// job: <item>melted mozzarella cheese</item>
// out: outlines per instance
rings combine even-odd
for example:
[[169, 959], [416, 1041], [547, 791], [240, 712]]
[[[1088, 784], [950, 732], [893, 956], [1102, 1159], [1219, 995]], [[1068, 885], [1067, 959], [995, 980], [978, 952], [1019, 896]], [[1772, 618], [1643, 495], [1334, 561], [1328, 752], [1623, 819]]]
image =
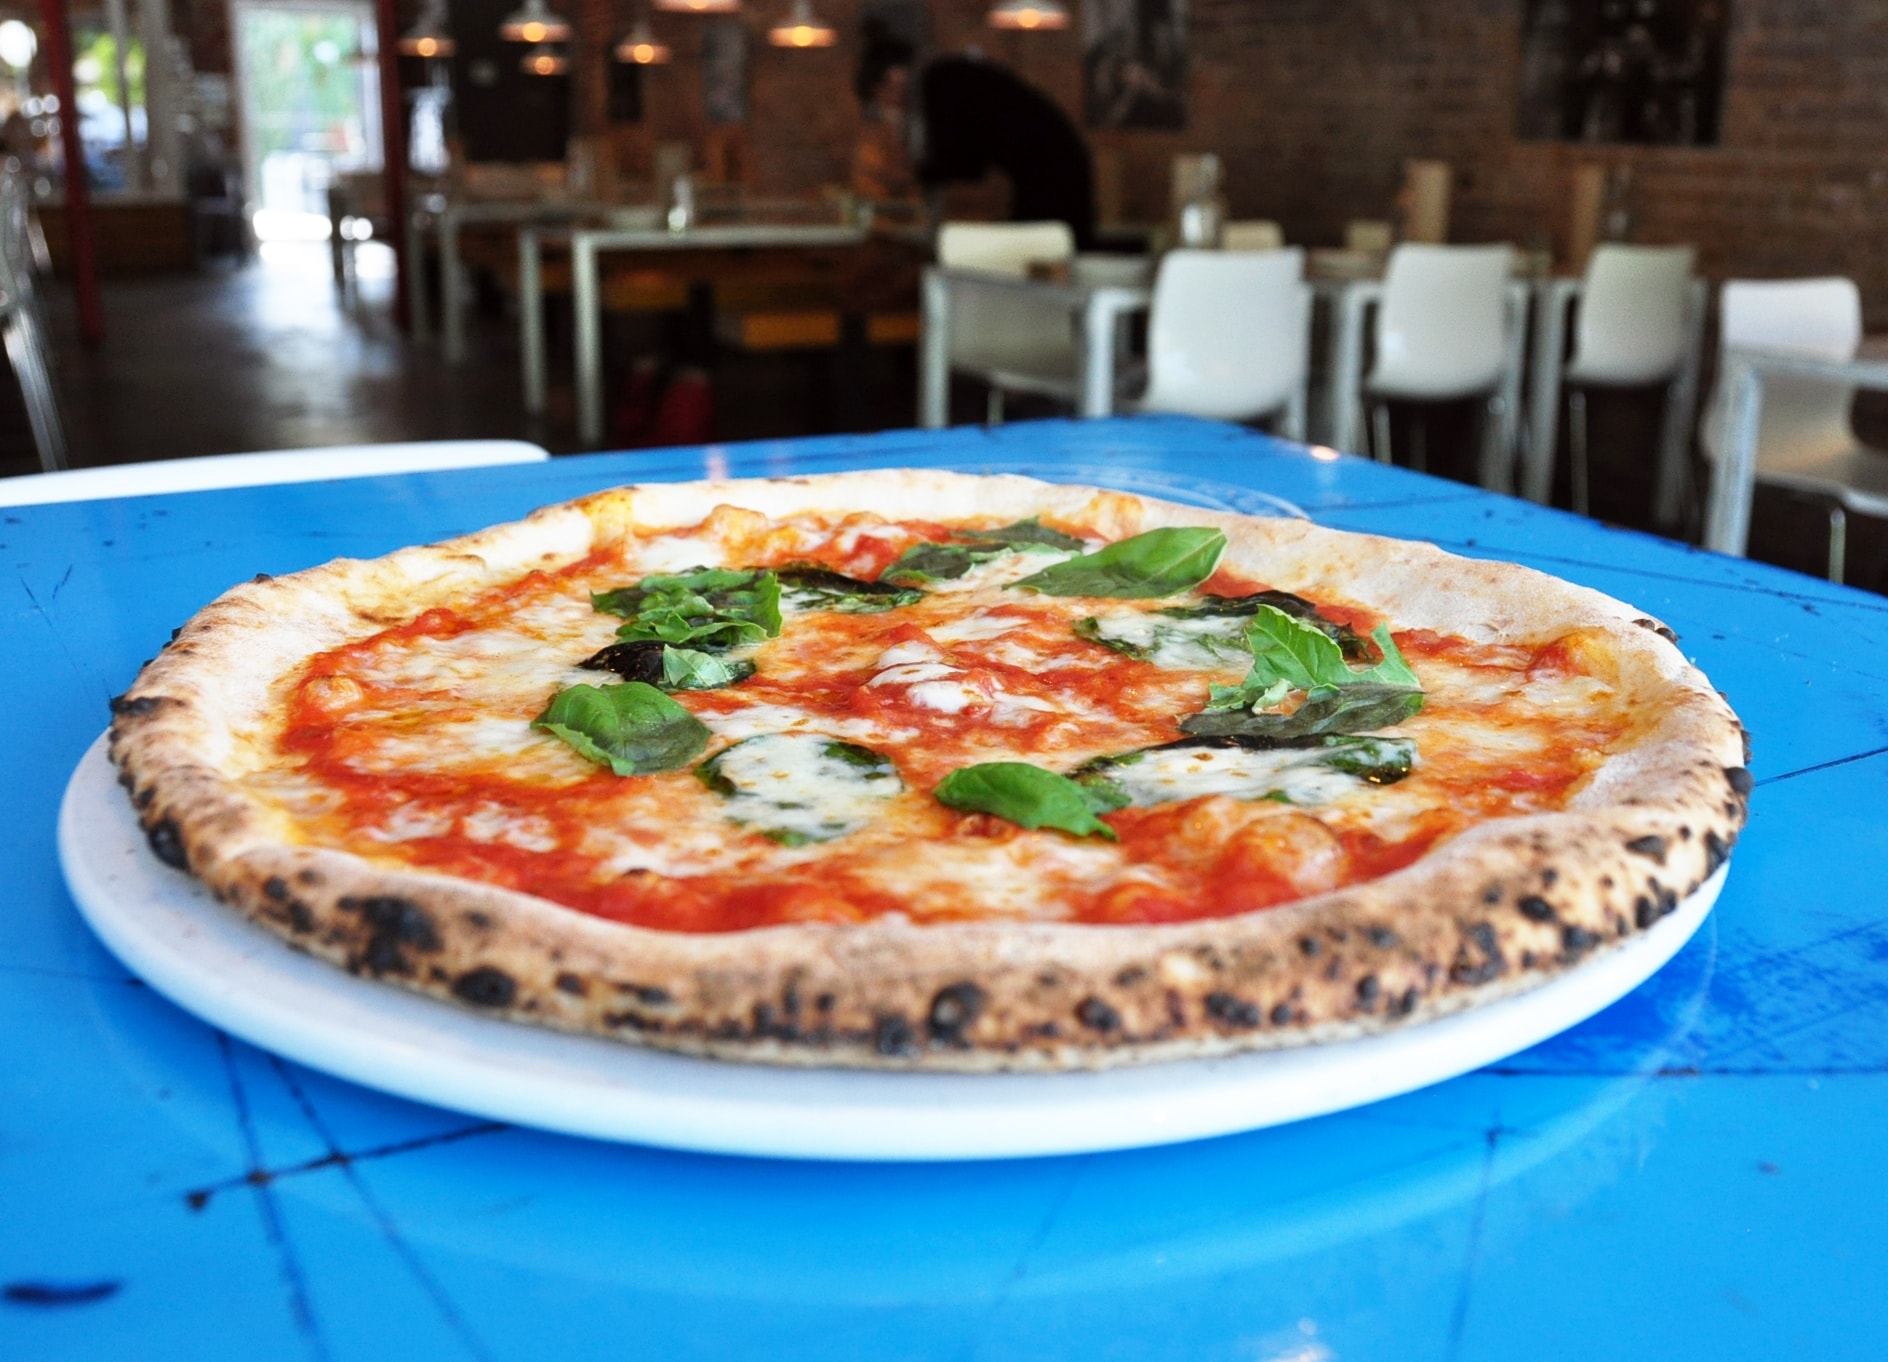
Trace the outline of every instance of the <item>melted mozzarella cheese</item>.
[[1186, 747], [1153, 750], [1108, 767], [1103, 774], [1127, 793], [1136, 807], [1212, 795], [1227, 795], [1246, 800], [1274, 798], [1298, 806], [1328, 805], [1355, 793], [1368, 782], [1329, 765], [1329, 750], [1320, 748], [1250, 751], [1238, 748]]

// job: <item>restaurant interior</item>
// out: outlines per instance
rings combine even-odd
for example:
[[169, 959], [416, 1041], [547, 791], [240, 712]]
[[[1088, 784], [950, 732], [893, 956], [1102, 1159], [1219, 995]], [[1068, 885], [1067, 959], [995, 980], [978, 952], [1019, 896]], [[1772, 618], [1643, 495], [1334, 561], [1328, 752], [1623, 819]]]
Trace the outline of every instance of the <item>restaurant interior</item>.
[[1887, 19], [1873, 7], [1786, 0], [1341, 0], [557, 0], [108, 0], [48, 3], [0, 21], [6, 167], [4, 322], [12, 379], [0, 394], [1, 497], [111, 494], [127, 485], [63, 472], [246, 453], [444, 440], [522, 439], [554, 454], [1158, 411], [1227, 420], [1878, 591], [1887, 589], [1888, 290]]

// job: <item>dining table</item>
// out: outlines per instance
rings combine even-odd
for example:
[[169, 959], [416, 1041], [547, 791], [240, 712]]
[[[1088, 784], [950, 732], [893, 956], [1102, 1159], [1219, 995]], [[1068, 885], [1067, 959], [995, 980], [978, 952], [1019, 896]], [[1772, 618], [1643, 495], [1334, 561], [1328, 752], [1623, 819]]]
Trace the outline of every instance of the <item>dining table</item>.
[[[1335, 1362], [1339, 1359], [1880, 1358], [1888, 1323], [1888, 599], [1409, 471], [1189, 418], [1135, 416], [571, 456], [533, 464], [15, 507], [0, 511], [0, 541], [13, 575], [1, 673], [10, 716], [0, 786], [8, 907], [0, 916], [0, 1002], [8, 1038], [0, 1095], [0, 1354], [26, 1359], [724, 1359], [1225, 1359], [1229, 1362]], [[831, 1114], [832, 1149], [782, 1158], [708, 1151], [768, 1140], [764, 1129], [655, 1142], [577, 1137], [382, 1091], [272, 1051], [180, 1007], [100, 943], [70, 891], [96, 853], [85, 815], [60, 828], [62, 800], [108, 721], [108, 706], [181, 623], [231, 583], [456, 535], [614, 484], [713, 477], [792, 476], [881, 467], [939, 468], [1102, 485], [1223, 511], [1300, 513], [1329, 528], [1427, 541], [1467, 558], [1509, 560], [1620, 598], [1667, 625], [1741, 716], [1752, 737], [1750, 817], [1712, 911], [1656, 974], [1580, 1023], [1456, 1077], [1307, 1119], [1111, 1149], [1107, 1130], [1076, 1131], [1066, 1152], [1024, 1157], [845, 1158], [846, 1112]], [[698, 1060], [696, 1081], [742, 1081], [742, 1066]]]

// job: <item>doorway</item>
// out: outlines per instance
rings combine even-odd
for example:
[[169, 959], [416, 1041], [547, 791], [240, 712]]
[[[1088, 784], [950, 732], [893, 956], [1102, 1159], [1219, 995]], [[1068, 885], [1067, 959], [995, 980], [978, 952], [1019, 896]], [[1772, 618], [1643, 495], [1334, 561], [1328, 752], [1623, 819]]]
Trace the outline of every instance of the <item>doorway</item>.
[[373, 8], [366, 0], [231, 0], [245, 193], [253, 208], [252, 225], [259, 243], [324, 241], [330, 233], [328, 190], [344, 177], [377, 177], [382, 161], [376, 31]]

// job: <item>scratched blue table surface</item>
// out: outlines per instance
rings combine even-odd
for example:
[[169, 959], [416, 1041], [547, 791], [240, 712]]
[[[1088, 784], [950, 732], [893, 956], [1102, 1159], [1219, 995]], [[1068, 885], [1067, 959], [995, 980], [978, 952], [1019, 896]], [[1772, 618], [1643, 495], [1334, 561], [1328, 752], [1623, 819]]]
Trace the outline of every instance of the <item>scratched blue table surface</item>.
[[[540, 465], [0, 511], [8, 587], [3, 667], [7, 735], [0, 798], [7, 908], [0, 915], [0, 1356], [37, 1359], [1018, 1358], [1354, 1359], [1881, 1358], [1888, 1343], [1888, 601], [1762, 566], [1705, 554], [1468, 489], [1202, 422], [1139, 419], [570, 458]], [[1273, 492], [1332, 527], [1427, 539], [1461, 554], [1518, 560], [1626, 599], [1669, 622], [1755, 734], [1753, 815], [1718, 908], [1689, 946], [1641, 989], [1572, 1031], [1488, 1069], [1391, 1101], [1285, 1127], [1140, 1152], [986, 1163], [843, 1165], [704, 1156], [557, 1137], [412, 1104], [283, 1061], [212, 1029], [145, 988], [92, 938], [66, 894], [52, 847], [58, 794], [119, 692], [176, 625], [229, 582], [458, 533], [622, 481], [900, 465], [1027, 472], [1236, 507]]]

